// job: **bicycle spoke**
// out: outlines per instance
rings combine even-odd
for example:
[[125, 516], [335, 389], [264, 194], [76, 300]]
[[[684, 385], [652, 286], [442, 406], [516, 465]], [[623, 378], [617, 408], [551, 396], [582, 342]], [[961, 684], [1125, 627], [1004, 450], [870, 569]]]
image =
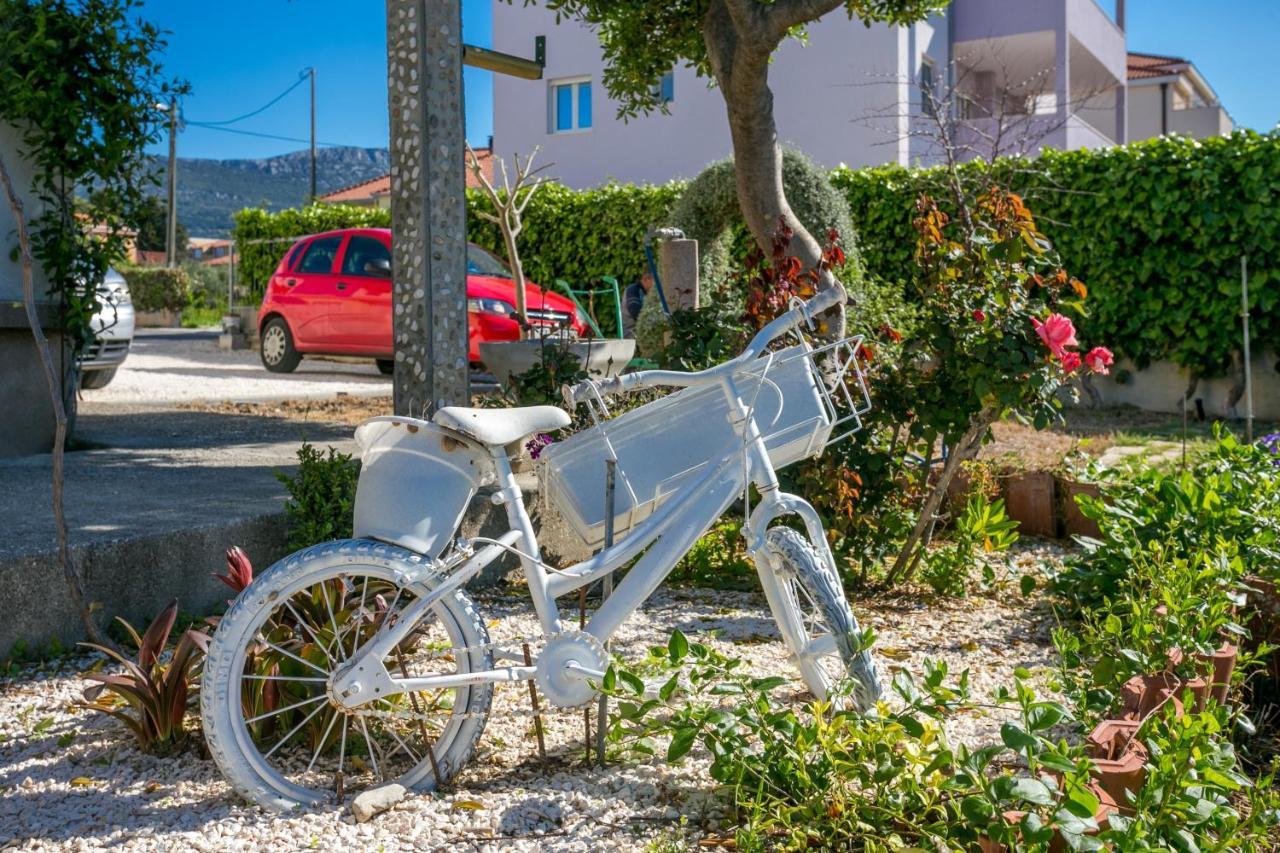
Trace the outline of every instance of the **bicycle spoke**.
[[381, 780], [383, 778], [378, 766], [377, 760], [375, 754], [375, 748], [369, 734], [363, 716], [358, 718], [366, 743], [369, 752], [369, 756], [375, 777]]
[[326, 682], [330, 673], [324, 669], [272, 643], [264, 638], [263, 640], [264, 644], [276, 651], [326, 676]]
[[[392, 728], [388, 727], [383, 729], [396, 740], [413, 761], [416, 766], [421, 760], [405, 742]], [[397, 750], [389, 753], [385, 756], [388, 760]]]
[[284, 605], [294, 617], [298, 624], [302, 626], [311, 636], [316, 645], [323, 652], [330, 663], [333, 663], [333, 657], [330, 650], [320, 639], [318, 635], [310, 625], [293, 607], [289, 600], [285, 600]]
[[[327, 584], [321, 584], [322, 594], [334, 633], [336, 649], [343, 662], [347, 662], [347, 658], [339, 640], [340, 635], [329, 596], [329, 592]], [[338, 583], [342, 583], [341, 578]]]
[[246, 725], [254, 723], [267, 718], [273, 716], [311, 704], [327, 700], [327, 695], [321, 694], [282, 708], [267, 712], [249, 719], [245, 720]]
[[245, 679], [264, 681], [305, 682], [327, 683], [329, 678], [289, 676], [282, 676], [262, 675], [246, 674], [241, 677]]
[[344, 720], [344, 729], [345, 727], [345, 715], [336, 714], [331, 718], [330, 722], [322, 736], [305, 771], [307, 773], [311, 772], [321, 752], [323, 751], [324, 745], [333, 729], [339, 717], [342, 716]]
[[268, 758], [304, 726], [322, 710], [326, 706], [320, 706], [314, 710], [304, 718], [269, 751], [263, 757], [264, 759]]

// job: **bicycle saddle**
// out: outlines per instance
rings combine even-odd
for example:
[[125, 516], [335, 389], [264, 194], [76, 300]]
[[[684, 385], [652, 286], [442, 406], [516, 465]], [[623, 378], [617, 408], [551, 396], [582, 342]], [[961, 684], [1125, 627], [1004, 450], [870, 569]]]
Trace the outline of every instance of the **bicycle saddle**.
[[569, 425], [571, 418], [562, 409], [552, 406], [538, 406], [502, 409], [486, 409], [449, 406], [439, 409], [432, 418], [432, 422], [441, 427], [461, 434], [488, 446], [504, 446], [539, 432], [558, 430]]

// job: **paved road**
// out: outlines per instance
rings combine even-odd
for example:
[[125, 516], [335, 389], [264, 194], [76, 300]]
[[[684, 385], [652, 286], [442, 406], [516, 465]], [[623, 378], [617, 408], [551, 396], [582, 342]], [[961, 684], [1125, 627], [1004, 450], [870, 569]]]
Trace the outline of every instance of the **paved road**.
[[391, 379], [380, 374], [372, 360], [348, 363], [306, 358], [292, 374], [273, 374], [263, 368], [256, 352], [245, 350], [231, 352], [219, 350], [216, 330], [141, 329], [136, 336], [129, 356], [111, 384], [104, 389], [83, 391], [83, 400], [94, 403], [169, 404], [203, 400], [240, 401], [331, 397], [339, 392], [364, 395], [391, 394]]

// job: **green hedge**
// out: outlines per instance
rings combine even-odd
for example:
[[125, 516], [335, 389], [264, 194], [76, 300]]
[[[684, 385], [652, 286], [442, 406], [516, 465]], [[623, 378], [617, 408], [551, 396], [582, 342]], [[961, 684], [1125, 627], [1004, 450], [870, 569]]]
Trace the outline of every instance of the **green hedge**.
[[[1105, 344], [1143, 366], [1154, 360], [1170, 360], [1204, 377], [1224, 374], [1241, 345], [1240, 300], [1240, 256], [1248, 254], [1252, 333], [1256, 349], [1280, 347], [1280, 135], [1241, 131], [1230, 136], [1197, 141], [1179, 137], [1150, 140], [1105, 150], [1049, 151], [1035, 161], [1011, 160], [996, 163], [994, 177], [1025, 195], [1043, 230], [1061, 254], [1066, 267], [1090, 288], [1090, 317], [1079, 325], [1089, 344]], [[832, 179], [848, 196], [870, 274], [884, 279], [901, 280], [913, 275], [912, 201], [922, 191], [946, 199], [942, 171], [884, 167], [860, 170], [838, 169]], [[971, 174], [989, 167], [971, 164]]]
[[[520, 254], [527, 278], [549, 287], [557, 277], [581, 286], [603, 275], [615, 276], [622, 285], [638, 280], [644, 267], [643, 241], [648, 227], [665, 224], [669, 211], [682, 192], [683, 184], [675, 182], [657, 186], [609, 183], [596, 188], [576, 191], [556, 183], [542, 187], [530, 203], [523, 217], [524, 230], [519, 239]], [[472, 215], [468, 220], [468, 239], [506, 259], [499, 227]], [[479, 190], [468, 191], [469, 209], [493, 209]]]
[[245, 208], [234, 215], [233, 237], [238, 254], [237, 282], [248, 284], [255, 294], [261, 294], [269, 278], [285, 253], [298, 237], [330, 230], [352, 227], [390, 227], [390, 211], [374, 207], [314, 204], [303, 208], [292, 208], [273, 213], [257, 208]]
[[[644, 266], [643, 239], [649, 226], [662, 224], [684, 185], [675, 182], [660, 186], [611, 184], [578, 192], [555, 183], [542, 187], [526, 209], [519, 247], [528, 279], [549, 286], [560, 277], [574, 284], [585, 284], [604, 275], [614, 276], [624, 284], [638, 279]], [[314, 205], [272, 213], [259, 209], [245, 209], [236, 214], [233, 235], [240, 253], [238, 276], [260, 293], [271, 273], [296, 237], [345, 227], [390, 227], [390, 214], [384, 209], [337, 205]], [[472, 215], [468, 219], [468, 239], [506, 259], [498, 226]], [[469, 209], [492, 209], [479, 190], [468, 190]]]
[[120, 270], [127, 283], [132, 301], [136, 310], [147, 312], [166, 310], [179, 311], [187, 306], [190, 289], [190, 280], [186, 271], [180, 268], [136, 267], [125, 267]]
[[[1106, 150], [1051, 151], [1036, 160], [1009, 160], [964, 166], [969, 178], [992, 177], [1026, 195], [1044, 233], [1053, 241], [1068, 269], [1090, 287], [1090, 317], [1080, 324], [1084, 341], [1106, 345], [1141, 365], [1168, 359], [1205, 377], [1224, 374], [1240, 344], [1240, 255], [1249, 254], [1252, 327], [1257, 349], [1280, 350], [1280, 135], [1241, 131], [1229, 137], [1197, 141], [1183, 138], [1155, 139]], [[556, 184], [544, 187], [526, 211], [521, 246], [528, 276], [545, 285], [560, 277], [581, 285], [603, 274], [634, 281], [643, 267], [643, 236], [649, 225], [665, 223], [684, 185], [673, 183], [658, 186], [608, 185], [578, 192]], [[836, 169], [831, 180], [849, 200], [862, 257], [870, 277], [893, 284], [914, 276], [912, 220], [915, 199], [922, 191], [947, 198], [943, 172], [890, 166], [858, 170]], [[387, 212], [362, 208], [315, 207], [272, 214], [249, 209], [237, 215], [236, 238], [242, 242], [242, 274], [261, 285], [289, 243], [243, 245], [245, 238], [288, 237], [350, 225], [387, 224]], [[496, 227], [473, 216], [468, 223], [468, 238], [503, 255]], [[467, 199], [473, 209], [487, 202], [474, 190]]]

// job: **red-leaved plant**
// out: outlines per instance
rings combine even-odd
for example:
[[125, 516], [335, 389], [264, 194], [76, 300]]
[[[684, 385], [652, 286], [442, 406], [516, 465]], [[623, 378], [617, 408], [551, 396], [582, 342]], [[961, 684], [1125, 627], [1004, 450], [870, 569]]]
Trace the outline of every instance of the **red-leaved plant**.
[[[144, 751], [164, 751], [180, 745], [185, 741], [184, 721], [191, 696], [196, 688], [195, 675], [207, 651], [209, 636], [191, 629], [184, 632], [171, 656], [166, 660], [161, 659], [177, 617], [178, 605], [175, 599], [153, 621], [141, 637], [125, 619], [117, 618], [138, 648], [136, 659], [131, 660], [111, 649], [91, 643], [80, 644], [101, 652], [122, 666], [125, 672], [118, 674], [90, 674], [85, 677], [99, 683], [84, 691], [85, 708], [111, 716], [124, 723], [132, 732]], [[118, 701], [114, 702], [102, 695], [106, 691], [114, 694]]]

